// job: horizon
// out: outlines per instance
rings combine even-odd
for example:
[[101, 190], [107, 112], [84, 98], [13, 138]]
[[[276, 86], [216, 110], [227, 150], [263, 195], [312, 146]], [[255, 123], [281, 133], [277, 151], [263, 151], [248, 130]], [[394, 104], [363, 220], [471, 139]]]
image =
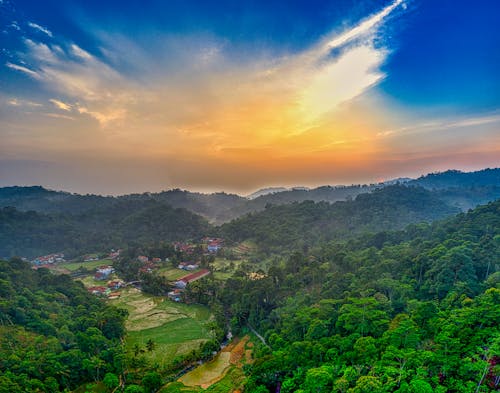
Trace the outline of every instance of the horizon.
[[498, 170], [500, 167], [485, 167], [474, 170], [462, 170], [454, 168], [450, 168], [442, 171], [437, 171], [425, 173], [415, 176], [401, 176], [393, 178], [381, 179], [374, 182], [351, 183], [335, 184], [319, 184], [311, 187], [302, 185], [293, 185], [289, 186], [277, 185], [266, 186], [256, 189], [244, 194], [225, 190], [206, 191], [183, 188], [178, 187], [166, 188], [155, 191], [148, 190], [119, 194], [92, 193], [83, 191], [73, 191], [69, 190], [52, 188], [44, 185], [38, 184], [22, 185], [18, 184], [12, 185], [0, 185], [0, 188], [13, 188], [17, 187], [21, 188], [40, 187], [48, 191], [59, 192], [80, 195], [93, 195], [107, 197], [118, 197], [136, 194], [151, 194], [176, 191], [195, 193], [206, 195], [222, 193], [230, 195], [236, 195], [244, 198], [248, 198], [254, 194], [274, 188], [284, 190], [278, 191], [272, 191], [268, 193], [276, 193], [303, 189], [309, 191], [324, 187], [340, 188], [344, 187], [367, 186], [371, 186], [378, 185], [403, 179], [414, 180], [431, 175], [437, 175], [448, 172], [457, 172], [465, 174], [479, 172], [487, 170]]
[[0, 185], [42, 185], [47, 188], [100, 195], [122, 195], [179, 188], [205, 193], [224, 192], [246, 195], [268, 187], [317, 187], [323, 185], [368, 184], [399, 177], [415, 177], [452, 168], [467, 172], [500, 165], [500, 58], [494, 54], [500, 43], [495, 17], [500, 9], [500, 3], [482, 2], [471, 7], [467, 1], [373, 0], [335, 2], [317, 1], [237, 3], [225, 1], [210, 5], [198, 0], [164, 2], [152, 1], [148, 7], [133, 3], [70, 0], [62, 4], [58, 1], [0, 0]]

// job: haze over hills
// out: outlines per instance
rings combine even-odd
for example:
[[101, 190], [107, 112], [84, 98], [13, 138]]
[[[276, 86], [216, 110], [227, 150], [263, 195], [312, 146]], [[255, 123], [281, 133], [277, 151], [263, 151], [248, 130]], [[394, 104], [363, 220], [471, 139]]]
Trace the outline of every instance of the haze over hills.
[[[180, 190], [172, 190], [159, 193], [134, 194], [117, 197], [73, 194], [45, 189], [41, 187], [8, 187], [0, 189], [0, 255], [9, 257], [15, 255], [29, 256], [62, 250], [72, 255], [104, 248], [121, 246], [131, 241], [142, 243], [198, 238], [209, 233], [222, 236], [232, 241], [239, 242], [247, 239], [258, 240], [263, 249], [273, 250], [305, 245], [364, 232], [399, 229], [407, 224], [438, 219], [500, 197], [500, 187], [497, 180], [500, 169], [488, 169], [467, 174], [456, 171], [428, 175], [401, 185], [379, 185], [325, 186], [310, 190], [293, 189], [260, 196], [254, 199], [224, 193], [204, 194]], [[212, 224], [226, 223], [219, 228]]]
[[399, 183], [423, 187], [433, 191], [448, 204], [465, 210], [500, 197], [500, 168], [486, 169], [474, 172], [463, 172], [452, 170], [440, 173], [432, 173], [413, 180], [406, 178], [390, 180], [383, 183], [367, 185], [323, 186], [312, 189], [300, 188], [285, 189], [280, 187], [260, 190], [247, 197], [222, 192], [210, 194], [206, 194], [177, 189], [154, 193], [133, 194], [116, 197], [95, 195], [82, 195], [59, 191], [48, 190], [40, 186], [26, 187], [8, 187], [0, 188], [0, 206], [12, 206], [22, 211], [32, 210], [44, 213], [81, 213], [98, 209], [110, 208], [119, 201], [156, 201], [168, 204], [175, 208], [184, 208], [203, 216], [215, 224], [222, 224], [245, 214], [262, 210], [269, 204], [277, 205], [308, 200], [318, 202], [322, 201], [331, 202], [353, 199], [358, 195], [392, 184]]

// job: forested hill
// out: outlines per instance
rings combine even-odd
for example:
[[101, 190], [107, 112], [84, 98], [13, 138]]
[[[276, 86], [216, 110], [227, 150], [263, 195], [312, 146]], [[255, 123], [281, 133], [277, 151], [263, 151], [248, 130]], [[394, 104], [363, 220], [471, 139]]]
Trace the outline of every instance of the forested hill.
[[98, 252], [133, 244], [151, 243], [155, 241], [175, 241], [201, 237], [207, 233], [210, 227], [204, 218], [185, 209], [175, 209], [165, 204], [152, 200], [147, 202], [137, 201], [118, 201], [106, 208], [96, 209], [79, 214], [45, 214], [32, 211], [22, 212], [12, 207], [0, 208], [0, 256], [7, 257], [16, 256], [32, 257], [54, 252], [63, 251], [71, 257], [88, 252]]
[[229, 311], [235, 331], [250, 324], [264, 336], [269, 347], [257, 352], [256, 360], [247, 370], [250, 380], [245, 388], [250, 392], [282, 391], [372, 393], [422, 393], [497, 392], [500, 387], [500, 278], [500, 200], [447, 220], [430, 224], [411, 225], [402, 232], [380, 233], [341, 242], [335, 241], [307, 253], [294, 253], [269, 269], [267, 276], [257, 281], [238, 276], [228, 281], [222, 299]]
[[432, 173], [411, 181], [409, 183], [431, 189], [462, 188], [494, 186], [500, 186], [500, 168], [489, 168], [478, 171], [472, 172], [464, 172], [456, 170], [449, 170], [444, 172]]
[[0, 261], [0, 392], [48, 392], [71, 391], [84, 383], [102, 379], [106, 373], [112, 373], [116, 382], [123, 369], [123, 348], [120, 342], [125, 333], [124, 321], [127, 312], [107, 305], [86, 290], [81, 283], [74, 282], [69, 276], [56, 276], [45, 269], [33, 270], [30, 264], [18, 260]]
[[26, 211], [32, 210], [42, 213], [64, 213], [79, 214], [98, 209], [112, 208], [117, 202], [126, 203], [136, 202], [137, 207], [139, 202], [146, 203], [153, 201], [164, 203], [177, 208], [184, 208], [205, 217], [215, 224], [220, 224], [248, 213], [263, 210], [267, 204], [283, 204], [305, 200], [333, 202], [352, 198], [359, 194], [371, 191], [375, 186], [354, 185], [337, 187], [325, 186], [311, 190], [295, 189], [264, 195], [253, 199], [249, 199], [233, 194], [222, 193], [204, 194], [177, 189], [155, 193], [131, 194], [118, 197], [93, 195], [82, 195], [50, 190], [38, 186], [30, 187], [10, 187], [0, 188], [0, 207], [15, 207], [19, 210]]
[[375, 190], [371, 193], [358, 195], [354, 201], [343, 201], [334, 203], [305, 201], [306, 202], [269, 206], [263, 211], [247, 215], [221, 226], [220, 231], [221, 236], [232, 241], [254, 240], [265, 250], [299, 249], [305, 246], [310, 246], [336, 238], [344, 238], [366, 232], [400, 229], [410, 223], [433, 220], [457, 213], [459, 210], [446, 204], [429, 191], [419, 187], [408, 187], [401, 185], [394, 185]]
[[[11, 206], [23, 211], [33, 210], [42, 213], [65, 213], [78, 214], [97, 209], [109, 208], [118, 202], [140, 202], [147, 203], [153, 201], [164, 203], [177, 208], [184, 208], [205, 217], [214, 224], [220, 224], [249, 213], [263, 210], [269, 204], [281, 205], [294, 202], [313, 201], [318, 202], [322, 201], [333, 202], [354, 199], [357, 195], [393, 184], [394, 180], [383, 183], [369, 185], [323, 186], [312, 189], [297, 188], [288, 190], [279, 189], [275, 192], [250, 198], [246, 198], [233, 194], [222, 193], [205, 194], [177, 189], [155, 193], [131, 194], [118, 197], [91, 195], [81, 195], [49, 190], [39, 186], [29, 187], [8, 187], [0, 188], [0, 207]], [[426, 188], [433, 191], [442, 200], [465, 211], [478, 205], [500, 198], [500, 168], [467, 173], [455, 171], [430, 174], [414, 180], [403, 179], [405, 183]]]

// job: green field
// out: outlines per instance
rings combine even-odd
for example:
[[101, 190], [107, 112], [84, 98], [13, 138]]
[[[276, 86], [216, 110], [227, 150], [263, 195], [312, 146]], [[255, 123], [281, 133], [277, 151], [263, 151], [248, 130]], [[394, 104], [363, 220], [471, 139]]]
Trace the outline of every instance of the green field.
[[[209, 332], [204, 326], [211, 318], [209, 310], [204, 306], [180, 304], [161, 297], [148, 296], [133, 288], [122, 290], [120, 298], [109, 302], [119, 307], [125, 308], [130, 312], [126, 325], [127, 329], [126, 348], [132, 352], [136, 344], [143, 350], [144, 355], [161, 367], [168, 365], [176, 355], [188, 353], [210, 338]], [[153, 352], [146, 351], [146, 344], [151, 339], [155, 345]]]
[[74, 279], [77, 281], [81, 281], [84, 285], [85, 287], [102, 286], [107, 286], [107, 281], [112, 280], [116, 277], [115, 275], [111, 275], [107, 280], [95, 280], [93, 275], [89, 275], [91, 276], [82, 277]]
[[207, 387], [214, 383], [217, 379], [222, 377], [227, 368], [231, 366], [230, 359], [231, 354], [228, 352], [220, 352], [212, 361], [205, 363], [181, 377], [179, 381], [185, 385], [191, 387], [196, 386]]
[[173, 281], [177, 280], [182, 277], [195, 272], [199, 271], [200, 269], [195, 270], [191, 271], [186, 271], [181, 269], [170, 267], [168, 268], [163, 268], [158, 270], [158, 274], [164, 277], [168, 280]]
[[112, 265], [113, 261], [109, 259], [104, 259], [100, 260], [87, 262], [74, 262], [62, 263], [58, 265], [70, 271], [75, 271], [79, 269], [81, 267], [83, 267], [89, 270], [93, 271], [98, 267], [104, 265]]

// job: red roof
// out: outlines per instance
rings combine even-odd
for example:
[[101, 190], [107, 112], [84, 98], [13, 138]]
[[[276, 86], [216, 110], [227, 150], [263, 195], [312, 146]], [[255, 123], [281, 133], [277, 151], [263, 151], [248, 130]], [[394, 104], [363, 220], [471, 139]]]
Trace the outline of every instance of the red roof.
[[199, 271], [185, 276], [179, 279], [178, 281], [182, 281], [186, 283], [188, 283], [194, 281], [207, 275], [210, 274], [210, 271], [206, 269], [204, 269]]

